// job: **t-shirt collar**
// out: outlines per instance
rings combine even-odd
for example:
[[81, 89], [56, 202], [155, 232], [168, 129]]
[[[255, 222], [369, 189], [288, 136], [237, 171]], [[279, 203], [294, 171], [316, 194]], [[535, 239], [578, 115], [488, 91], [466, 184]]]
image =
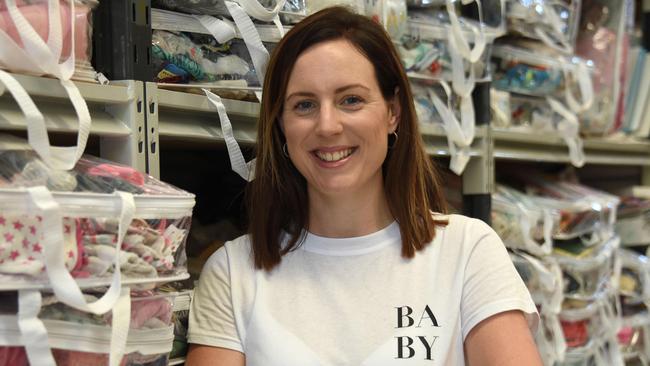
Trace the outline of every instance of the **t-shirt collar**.
[[301, 247], [305, 251], [326, 255], [337, 255], [342, 256], [366, 254], [382, 248], [396, 242], [401, 242], [401, 238], [399, 226], [395, 220], [390, 225], [376, 232], [364, 236], [345, 238], [331, 238], [319, 236], [308, 232], [304, 242]]

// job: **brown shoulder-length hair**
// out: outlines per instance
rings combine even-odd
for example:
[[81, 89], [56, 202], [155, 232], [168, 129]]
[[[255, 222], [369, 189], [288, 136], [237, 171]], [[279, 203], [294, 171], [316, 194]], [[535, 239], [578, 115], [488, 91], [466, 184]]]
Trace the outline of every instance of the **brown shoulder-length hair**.
[[280, 127], [279, 119], [283, 111], [283, 103], [290, 75], [298, 57], [307, 49], [316, 44], [327, 41], [343, 39], [349, 42], [368, 58], [374, 67], [377, 80], [385, 100], [393, 100], [396, 89], [401, 107], [400, 120], [398, 124], [398, 139], [388, 141], [391, 145], [383, 165], [383, 173], [386, 196], [391, 213], [399, 225], [402, 239], [402, 256], [410, 258], [432, 241], [435, 235], [435, 225], [447, 223], [434, 220], [432, 212], [446, 213], [446, 205], [437, 176], [431, 162], [424, 149], [418, 126], [411, 90], [399, 57], [390, 38], [381, 26], [368, 18], [354, 13], [343, 7], [331, 7], [311, 15], [293, 27], [282, 39], [273, 51], [266, 71], [258, 127], [256, 154], [255, 178], [248, 186], [247, 193], [249, 220], [249, 232], [252, 243], [255, 268], [269, 270], [280, 263], [282, 256], [300, 245], [304, 239], [308, 228], [309, 212], [306, 181], [282, 151], [285, 139]]

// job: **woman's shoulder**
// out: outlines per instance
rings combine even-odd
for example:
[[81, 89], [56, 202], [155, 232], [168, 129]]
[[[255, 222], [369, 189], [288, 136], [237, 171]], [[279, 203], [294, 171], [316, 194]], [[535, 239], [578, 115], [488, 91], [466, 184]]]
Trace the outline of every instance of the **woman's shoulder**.
[[439, 224], [436, 229], [436, 240], [442, 241], [443, 245], [448, 243], [455, 246], [461, 244], [464, 246], [472, 246], [486, 237], [498, 237], [492, 228], [486, 223], [479, 219], [473, 218], [458, 214], [445, 214], [433, 213], [434, 221], [447, 224]]
[[228, 268], [230, 272], [249, 269], [253, 270], [252, 248], [250, 236], [246, 234], [232, 240], [228, 241], [211, 255], [205, 264], [205, 266], [213, 268], [217, 267]]
[[490, 226], [482, 220], [459, 214], [451, 214], [431, 213], [436, 222], [443, 222], [447, 224], [443, 225], [439, 225], [438, 228], [444, 231], [451, 232], [464, 232], [466, 231], [472, 233], [484, 234], [493, 230]]

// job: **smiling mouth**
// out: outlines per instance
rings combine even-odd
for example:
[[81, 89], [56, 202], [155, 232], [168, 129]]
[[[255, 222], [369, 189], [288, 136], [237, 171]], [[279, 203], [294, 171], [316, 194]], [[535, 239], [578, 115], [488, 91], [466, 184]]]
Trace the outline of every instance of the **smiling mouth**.
[[327, 162], [336, 162], [344, 159], [350, 156], [354, 152], [356, 148], [350, 148], [346, 149], [333, 152], [328, 152], [314, 151], [314, 155], [315, 155], [321, 160]]

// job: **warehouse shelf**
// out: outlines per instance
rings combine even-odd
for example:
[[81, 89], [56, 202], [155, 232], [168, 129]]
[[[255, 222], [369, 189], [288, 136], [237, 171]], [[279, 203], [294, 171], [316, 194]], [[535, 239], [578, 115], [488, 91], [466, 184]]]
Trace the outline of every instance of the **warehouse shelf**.
[[[132, 166], [142, 171], [146, 171], [145, 135], [144, 130], [145, 126], [143, 104], [143, 87], [141, 81], [116, 81], [106, 85], [83, 82], [74, 82], [86, 102], [91, 116], [91, 134], [100, 138], [100, 155], [105, 158]], [[48, 131], [56, 133], [76, 134], [78, 130], [78, 118], [66, 92], [57, 79], [28, 75], [12, 74], [30, 96], [44, 117]], [[13, 131], [27, 131], [26, 121], [20, 109], [8, 91], [0, 96], [0, 130]]]
[[[532, 133], [493, 128], [492, 133], [494, 145], [494, 158], [499, 159], [517, 160], [536, 162], [570, 163], [569, 153], [566, 144], [561, 137], [551, 135], [547, 133]], [[626, 140], [622, 141], [600, 138], [586, 138], [584, 142], [584, 151], [587, 164], [631, 165], [636, 166], [650, 166], [650, 142], [642, 140]]]

